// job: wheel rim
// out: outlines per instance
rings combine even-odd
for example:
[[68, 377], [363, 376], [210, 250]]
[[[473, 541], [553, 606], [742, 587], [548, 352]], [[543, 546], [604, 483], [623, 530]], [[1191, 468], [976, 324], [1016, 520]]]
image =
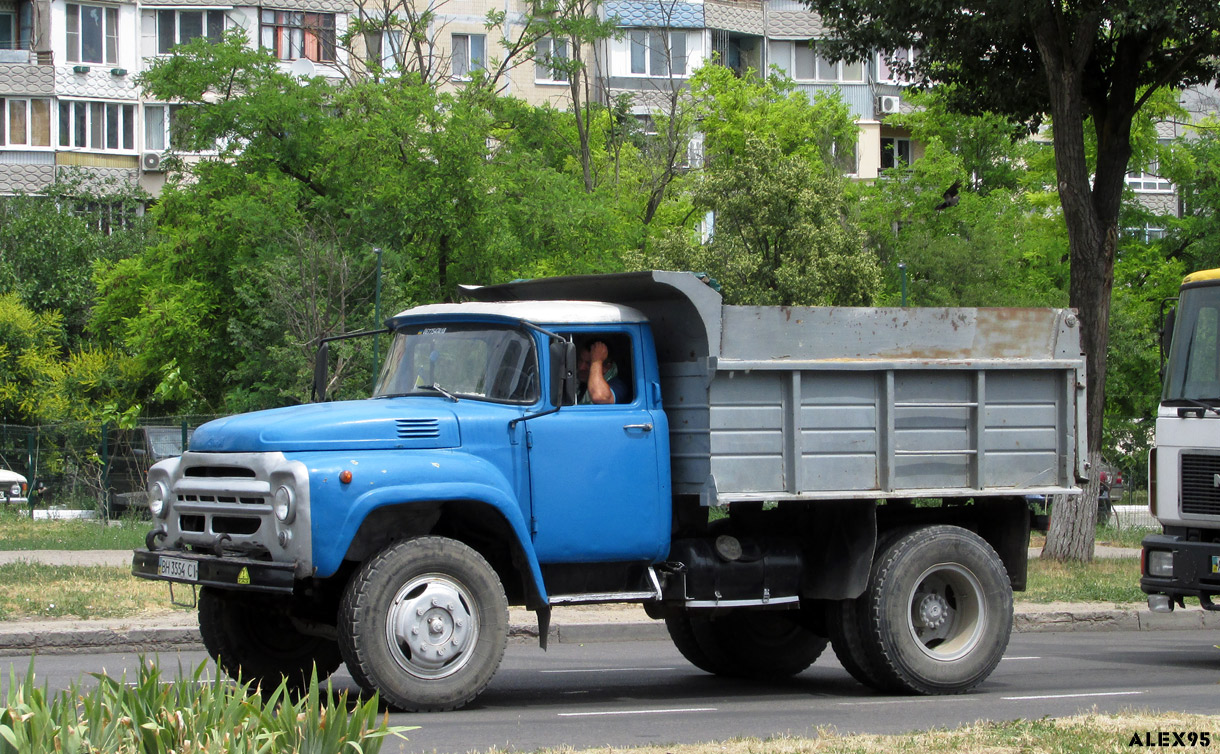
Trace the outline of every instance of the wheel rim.
[[981, 642], [985, 622], [983, 589], [977, 577], [959, 564], [946, 563], [935, 565], [924, 571], [916, 581], [916, 587], [912, 592], [907, 612], [909, 631], [916, 644], [924, 654], [938, 661], [954, 661], [966, 655]]
[[476, 603], [466, 586], [446, 575], [433, 573], [418, 576], [401, 587], [394, 597], [386, 621], [386, 636], [393, 658], [404, 671], [416, 677], [432, 680], [447, 677], [461, 670], [471, 659], [479, 631]]

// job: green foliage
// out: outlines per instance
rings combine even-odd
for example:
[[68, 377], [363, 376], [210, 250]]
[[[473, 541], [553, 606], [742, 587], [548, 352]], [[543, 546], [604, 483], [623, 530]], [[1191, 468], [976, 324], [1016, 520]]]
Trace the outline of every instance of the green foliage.
[[334, 695], [328, 682], [323, 696], [315, 674], [305, 695], [295, 700], [289, 697], [284, 684], [264, 695], [244, 684], [223, 681], [213, 667], [213, 681], [204, 680], [208, 664], [200, 664], [191, 675], [163, 683], [159, 667], [142, 658], [135, 682], [92, 673], [98, 685], [88, 691], [75, 686], [54, 695], [35, 685], [33, 663], [21, 680], [10, 670], [7, 701], [0, 713], [0, 754], [39, 751], [58, 751], [75, 754], [141, 751], [150, 754], [189, 751], [201, 754], [295, 752], [376, 754], [387, 736], [404, 738], [403, 733], [414, 728], [388, 725], [388, 717], [378, 723], [378, 697], [349, 705], [346, 692]]
[[837, 93], [815, 92], [812, 97], [797, 88], [791, 80], [774, 74], [764, 78], [754, 74], [739, 77], [726, 66], [704, 65], [690, 79], [691, 94], [696, 101], [708, 164], [714, 166], [752, 158], [750, 138], [766, 140], [785, 155], [799, 157], [813, 168], [842, 174], [844, 166], [854, 164], [853, 151], [857, 136], [857, 128], [847, 107]]
[[[671, 198], [657, 216], [663, 219], [645, 250], [628, 258], [631, 267], [704, 270], [721, 282], [727, 303], [766, 305], [866, 305], [874, 301], [881, 277], [875, 256], [864, 250], [862, 234], [848, 216], [844, 178], [835, 161], [848, 154], [857, 134], [849, 112], [837, 96], [816, 95], [813, 100], [780, 77], [737, 76], [722, 66], [706, 65], [692, 76], [691, 85], [704, 136], [705, 170], [685, 182], [681, 196]], [[706, 242], [697, 241], [689, 219], [714, 212], [715, 226]]]
[[59, 311], [68, 346], [75, 347], [81, 345], [90, 306], [95, 296], [91, 275], [92, 267], [100, 262], [122, 258], [137, 252], [147, 240], [150, 225], [136, 213], [146, 198], [139, 189], [87, 185], [77, 179], [67, 178], [39, 194], [0, 198], [0, 293], [16, 293], [25, 306], [36, 312]]
[[64, 397], [55, 391], [64, 370], [60, 358], [62, 339], [62, 318], [56, 310], [36, 314], [24, 306], [16, 294], [0, 294], [0, 419], [3, 423], [34, 424], [55, 416], [66, 408]]
[[1168, 256], [1181, 260], [1187, 272], [1220, 266], [1220, 198], [1220, 120], [1213, 118], [1199, 123], [1194, 131], [1174, 142], [1171, 148], [1162, 154], [1160, 173], [1173, 181], [1179, 193], [1184, 210], [1181, 218], [1167, 218], [1169, 235], [1164, 245], [1164, 251]]
[[727, 302], [763, 305], [870, 305], [881, 281], [875, 256], [864, 250], [861, 233], [847, 218], [842, 179], [814, 168], [800, 154], [784, 155], [777, 146], [752, 135], [744, 143], [752, 158], [709, 169], [694, 189], [694, 204], [716, 212], [715, 234], [705, 245], [684, 241], [688, 236], [673, 232], [657, 248], [660, 267], [705, 270], [721, 283]]
[[[859, 223], [867, 229], [869, 246], [876, 251], [888, 275], [887, 303], [899, 304], [899, 263], [906, 265], [910, 305], [922, 306], [1064, 306], [1067, 298], [1066, 240], [1054, 197], [1039, 190], [1012, 189], [1004, 185], [1037, 183], [1008, 164], [976, 174], [993, 176], [979, 183], [981, 191], [976, 191], [959, 154], [951, 153], [935, 133], [970, 133], [972, 119], [943, 113], [936, 122], [926, 113], [917, 135], [927, 139], [924, 156], [907, 168], [892, 168], [877, 182], [852, 186], [858, 200]], [[938, 210], [945, 191], [955, 184], [959, 184], [958, 204]], [[974, 142], [958, 138], [953, 146], [969, 154], [978, 154]]]

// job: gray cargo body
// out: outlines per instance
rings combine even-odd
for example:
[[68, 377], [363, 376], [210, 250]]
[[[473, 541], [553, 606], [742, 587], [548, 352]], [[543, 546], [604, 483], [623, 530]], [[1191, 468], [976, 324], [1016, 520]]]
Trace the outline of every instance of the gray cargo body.
[[673, 489], [676, 495], [697, 495], [704, 506], [746, 501], [1005, 496], [1078, 492], [1084, 457], [1085, 367], [1076, 315], [1064, 309], [765, 307], [725, 306], [719, 294], [690, 273], [656, 272], [557, 278], [465, 289], [468, 296], [482, 300], [598, 300], [635, 306], [649, 317], [657, 343], [664, 406], [669, 419]]

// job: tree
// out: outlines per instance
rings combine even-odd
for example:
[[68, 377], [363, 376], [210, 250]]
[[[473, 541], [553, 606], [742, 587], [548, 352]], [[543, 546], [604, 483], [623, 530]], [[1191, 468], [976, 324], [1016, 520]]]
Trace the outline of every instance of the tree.
[[659, 232], [657, 241], [635, 262], [636, 266], [704, 270], [720, 281], [729, 303], [768, 305], [869, 305], [880, 288], [880, 272], [874, 255], [865, 249], [861, 232], [848, 216], [845, 178], [834, 162], [855, 140], [855, 128], [845, 105], [836, 97], [820, 95], [812, 100], [779, 77], [762, 79], [752, 73], [738, 79], [727, 67], [705, 66], [692, 77], [692, 91], [705, 133], [705, 168], [691, 180], [684, 200], [688, 217], [713, 213], [715, 226], [706, 242], [698, 242], [688, 223]]
[[866, 306], [872, 304], [880, 286], [880, 272], [875, 256], [865, 249], [861, 232], [848, 218], [843, 182], [827, 172], [816, 170], [798, 155], [784, 155], [777, 146], [752, 134], [744, 144], [754, 159], [729, 162], [722, 167], [708, 169], [694, 189], [693, 204], [715, 213], [715, 232], [707, 243], [691, 243], [689, 231], [672, 231], [657, 250], [662, 268], [705, 270], [722, 284], [727, 303], [737, 304], [796, 306]]
[[59, 311], [69, 348], [77, 348], [82, 344], [89, 315], [95, 296], [92, 274], [93, 265], [131, 256], [141, 250], [149, 239], [149, 223], [138, 215], [138, 208], [148, 198], [138, 189], [115, 187], [101, 191], [71, 180], [62, 180], [37, 194], [0, 198], [0, 292], [16, 292], [25, 306], [36, 312]]
[[[919, 83], [939, 82], [950, 86], [950, 105], [966, 113], [995, 112], [1035, 129], [1047, 114], [1052, 118], [1058, 191], [1067, 227], [1071, 265], [1070, 303], [1079, 310], [1089, 379], [1087, 432], [1089, 459], [1097, 469], [1102, 437], [1111, 295], [1124, 181], [1132, 151], [1131, 130], [1136, 113], [1162, 88], [1194, 85], [1215, 79], [1220, 48], [1220, 6], [1212, 0], [1129, 0], [1120, 4], [1087, 0], [969, 0], [948, 4], [927, 0], [805, 0], [820, 15], [837, 41], [829, 47], [832, 55], [859, 59], [880, 50], [919, 49], [920, 53], [906, 71]], [[1092, 523], [1100, 482], [1094, 472], [1084, 495], [1055, 506], [1044, 557], [1091, 560], [1094, 534]], [[1096, 137], [1096, 160], [1091, 170], [1086, 149], [1086, 124], [1090, 118]]]

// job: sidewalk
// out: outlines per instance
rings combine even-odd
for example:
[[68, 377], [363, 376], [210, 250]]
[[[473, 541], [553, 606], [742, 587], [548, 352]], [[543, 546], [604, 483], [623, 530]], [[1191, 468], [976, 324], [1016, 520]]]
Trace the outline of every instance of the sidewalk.
[[[195, 611], [167, 611], [163, 613], [120, 619], [85, 621], [73, 620], [0, 622], [0, 656], [96, 652], [144, 652], [202, 648]], [[1137, 607], [1109, 608], [1100, 603], [1017, 603], [1015, 608], [1014, 630], [1019, 632], [1172, 630], [1177, 629], [1220, 629], [1220, 613], [1203, 611], [1196, 605], [1161, 615]], [[649, 619], [638, 604], [601, 605], [556, 607], [552, 614], [549, 642], [582, 643], [618, 641], [669, 640], [663, 623]], [[0, 563], [26, 561], [54, 564], [126, 566], [132, 562], [130, 553], [123, 551], [27, 551], [23, 552], [0, 552]], [[538, 641], [537, 616], [523, 609], [511, 609], [510, 614], [510, 637], [515, 641]], [[1139, 550], [1098, 546], [1096, 557], [1138, 557]], [[1038, 557], [1039, 551], [1031, 548], [1030, 557]]]

